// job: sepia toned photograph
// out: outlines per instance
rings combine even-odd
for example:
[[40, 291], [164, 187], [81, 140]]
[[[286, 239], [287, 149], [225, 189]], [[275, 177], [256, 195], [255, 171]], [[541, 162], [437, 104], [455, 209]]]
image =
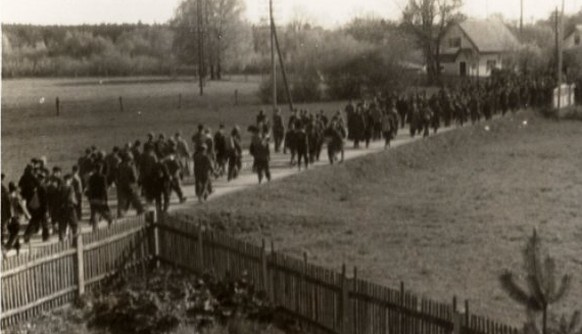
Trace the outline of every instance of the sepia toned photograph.
[[1, 62], [0, 135], [1, 204], [0, 333], [15, 334], [582, 334], [582, 0], [1, 0], [0, 5]]

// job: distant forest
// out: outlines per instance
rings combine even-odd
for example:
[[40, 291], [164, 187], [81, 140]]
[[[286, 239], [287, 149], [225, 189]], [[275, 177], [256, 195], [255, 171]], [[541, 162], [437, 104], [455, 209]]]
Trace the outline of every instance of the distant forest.
[[[140, 75], [171, 75], [177, 72], [193, 74], [195, 70], [191, 63], [180, 58], [174, 46], [175, 31], [167, 25], [119, 24], [105, 24], [101, 25], [57, 26], [2, 25], [2, 76], [8, 78], [14, 77], [77, 76], [117, 76]], [[192, 33], [192, 40], [196, 35]]]
[[[2, 25], [2, 76], [6, 78], [29, 77], [58, 77], [109, 76], [198, 74], [197, 30], [195, 25], [185, 19], [178, 18], [167, 24], [150, 25], [146, 24], [115, 24], [64, 26], [43, 26], [12, 24]], [[278, 34], [289, 75], [309, 72], [317, 77], [319, 69], [335, 64], [341, 65], [361, 56], [362, 52], [382, 49], [385, 54], [396, 53], [409, 58], [413, 42], [401, 32], [395, 23], [378, 19], [355, 19], [344, 26], [333, 30], [326, 30], [301, 20], [297, 20], [287, 25], [278, 27]], [[205, 40], [205, 75], [212, 79], [219, 79], [222, 73], [268, 73], [270, 69], [270, 35], [268, 26], [251, 24], [241, 20], [230, 19], [231, 25], [215, 33], [207, 30]], [[386, 51], [389, 44], [392, 51]]]

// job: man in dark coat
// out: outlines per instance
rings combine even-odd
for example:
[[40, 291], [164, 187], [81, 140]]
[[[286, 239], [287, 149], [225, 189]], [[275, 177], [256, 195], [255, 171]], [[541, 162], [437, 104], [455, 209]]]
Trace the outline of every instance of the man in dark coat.
[[352, 122], [351, 129], [352, 133], [350, 135], [350, 129], [348, 129], [348, 134], [354, 142], [354, 148], [359, 148], [359, 142], [365, 139], [366, 123], [366, 115], [363, 106], [358, 106], [354, 114], [353, 113], [351, 124]]
[[164, 134], [160, 133], [157, 140], [154, 145], [155, 149], [156, 157], [157, 155], [158, 159], [162, 159], [166, 156], [168, 147], [168, 142], [167, 142]]
[[167, 157], [163, 160], [165, 164], [169, 174], [170, 179], [169, 188], [170, 197], [172, 191], [175, 191], [181, 203], [185, 202], [186, 198], [183, 194], [181, 186], [181, 169], [179, 163], [176, 158], [175, 151], [170, 150]]
[[226, 167], [226, 163], [228, 158], [226, 150], [226, 136], [224, 132], [224, 124], [220, 124], [219, 129], [214, 136], [214, 144], [216, 156], [217, 173], [221, 176], [225, 173]]
[[267, 135], [258, 131], [253, 131], [253, 134], [249, 151], [254, 158], [253, 169], [256, 173], [257, 172], [259, 184], [261, 183], [263, 178], [263, 173], [265, 176], [269, 182], [271, 178], [269, 167], [270, 155], [269, 143], [269, 139]]
[[300, 122], [290, 122], [289, 125], [288, 130], [285, 137], [285, 149], [289, 149], [291, 156], [290, 160], [290, 164], [293, 166], [295, 163], [295, 158], [297, 150], [296, 137], [296, 127], [295, 129], [296, 124], [300, 124]]
[[60, 211], [61, 204], [59, 195], [61, 192], [61, 188], [63, 184], [62, 172], [60, 167], [54, 166], [52, 173], [46, 181], [47, 185], [47, 201], [49, 218], [50, 218], [53, 229], [53, 234], [58, 233], [58, 225], [61, 218]]
[[312, 116], [306, 128], [306, 131], [308, 143], [309, 163], [313, 164], [318, 158], [318, 150], [319, 144], [321, 140], [321, 136], [320, 123]]
[[301, 163], [303, 159], [305, 168], [308, 169], [309, 160], [308, 153], [310, 150], [310, 144], [308, 135], [305, 131], [303, 124], [296, 130], [295, 136], [297, 155], [298, 169], [301, 170]]
[[138, 195], [138, 184], [137, 186], [138, 178], [137, 172], [131, 154], [126, 154], [123, 158], [123, 162], [120, 164], [117, 178], [118, 200], [118, 217], [122, 217], [129, 208], [130, 205], [136, 209], [138, 216], [145, 211]]
[[276, 109], [273, 115], [272, 120], [272, 128], [274, 140], [274, 146], [275, 152], [279, 152], [280, 150], [281, 144], [283, 143], [283, 139], [285, 135], [285, 129], [283, 119], [282, 117], [279, 109]]
[[200, 203], [207, 200], [208, 196], [212, 192], [211, 177], [213, 170], [211, 158], [207, 155], [206, 150], [207, 149], [206, 144], [201, 144], [203, 145], [198, 146], [196, 151], [193, 157], [194, 163], [195, 191]]
[[45, 183], [45, 177], [42, 173], [37, 176], [39, 182], [34, 190], [34, 192], [31, 201], [27, 203], [27, 208], [31, 216], [29, 223], [24, 234], [24, 242], [29, 242], [31, 236], [36, 233], [42, 228], [42, 237], [43, 241], [48, 240], [49, 236], [47, 202], [47, 191]]
[[354, 135], [354, 129], [353, 131], [355, 112], [356, 110], [352, 100], [350, 99], [348, 103], [345, 108], [347, 126], [348, 134], [348, 139], [350, 140], [354, 140], [353, 133]]
[[112, 222], [112, 218], [108, 202], [107, 182], [106, 177], [103, 173], [103, 165], [96, 165], [93, 172], [89, 178], [86, 192], [90, 206], [90, 223], [92, 226], [94, 231], [97, 230], [98, 221], [103, 217], [111, 226]]
[[169, 173], [167, 169], [167, 165], [162, 161], [158, 161], [156, 160], [153, 164], [149, 178], [149, 194], [150, 198], [147, 202], [154, 202], [156, 209], [158, 213], [167, 212], [170, 203], [170, 194], [169, 190], [170, 186], [170, 177]]
[[226, 149], [228, 160], [228, 169], [227, 182], [237, 177], [242, 167], [242, 147], [239, 126], [235, 126], [231, 131], [230, 136], [227, 137], [226, 142]]
[[156, 164], [158, 163], [158, 159], [153, 151], [153, 147], [145, 146], [145, 150], [142, 156], [140, 166], [140, 174], [139, 172], [140, 183], [142, 187], [143, 194], [144, 194], [147, 202], [151, 203], [154, 199], [152, 187], [152, 178]]
[[63, 177], [63, 186], [61, 189], [60, 204], [61, 202], [60, 212], [61, 218], [59, 222], [59, 240], [63, 242], [68, 227], [70, 229], [73, 239], [77, 236], [78, 228], [78, 218], [76, 214], [76, 205], [77, 205], [75, 192], [72, 185], [72, 177], [69, 173]]
[[330, 164], [334, 164], [337, 159], [337, 153], [341, 151], [341, 158], [340, 162], [343, 162], [344, 156], [344, 152], [343, 148], [344, 144], [343, 142], [346, 136], [345, 129], [339, 122], [337, 118], [332, 118], [330, 124], [324, 133], [327, 140], [327, 146], [328, 156]]
[[18, 188], [20, 189], [21, 195], [25, 202], [29, 202], [34, 194], [34, 190], [38, 185], [38, 181], [36, 177], [33, 172], [33, 165], [27, 165], [22, 176], [19, 181]]
[[106, 172], [108, 182], [108, 186], [110, 186], [115, 182], [116, 174], [117, 176], [117, 171], [121, 162], [120, 151], [119, 147], [115, 146], [112, 150], [112, 152], [105, 156]]

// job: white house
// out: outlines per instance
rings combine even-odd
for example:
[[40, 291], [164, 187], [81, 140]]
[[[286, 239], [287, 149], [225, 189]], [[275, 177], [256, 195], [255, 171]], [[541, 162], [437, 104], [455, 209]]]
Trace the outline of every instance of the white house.
[[446, 75], [473, 76], [486, 77], [490, 75], [493, 68], [502, 68], [503, 64], [502, 60], [505, 55], [519, 47], [519, 42], [503, 22], [495, 19], [477, 20], [479, 19], [468, 19], [453, 26], [446, 31], [441, 43], [441, 73]]
[[563, 47], [566, 50], [578, 48], [582, 47], [582, 25], [581, 24], [577, 25], [576, 25], [574, 30], [564, 38]]

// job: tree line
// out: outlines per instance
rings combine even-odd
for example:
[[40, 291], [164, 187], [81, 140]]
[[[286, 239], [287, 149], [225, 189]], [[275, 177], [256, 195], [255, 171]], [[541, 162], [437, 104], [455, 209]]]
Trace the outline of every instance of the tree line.
[[[199, 75], [212, 80], [221, 78], [224, 73], [266, 74], [270, 72], [270, 31], [267, 23], [253, 25], [243, 18], [244, 6], [242, 0], [183, 0], [176, 9], [174, 18], [165, 24], [114, 24], [65, 26], [3, 25], [2, 46], [2, 77], [85, 76], [175, 75], [181, 74]], [[440, 47], [442, 38], [449, 27], [466, 18], [461, 11], [463, 0], [409, 0], [397, 22], [373, 17], [357, 18], [335, 29], [323, 29], [299, 15], [286, 25], [277, 27], [282, 56], [286, 65], [293, 98], [297, 101], [356, 97], [367, 91], [398, 90], [414, 82], [414, 68], [424, 67], [428, 84], [440, 83]], [[556, 67], [556, 55], [554, 45], [554, 15], [549, 15], [548, 19], [526, 24], [521, 32], [516, 22], [509, 22], [501, 17], [520, 40], [523, 46], [506, 56], [507, 67], [526, 74], [552, 73]], [[567, 53], [565, 59], [565, 71], [574, 81], [582, 76], [579, 53]], [[565, 18], [566, 33], [582, 22], [582, 11]], [[272, 84], [267, 76], [261, 86], [260, 94], [264, 102], [269, 102]], [[280, 102], [285, 102], [286, 96], [282, 83], [278, 85]]]

